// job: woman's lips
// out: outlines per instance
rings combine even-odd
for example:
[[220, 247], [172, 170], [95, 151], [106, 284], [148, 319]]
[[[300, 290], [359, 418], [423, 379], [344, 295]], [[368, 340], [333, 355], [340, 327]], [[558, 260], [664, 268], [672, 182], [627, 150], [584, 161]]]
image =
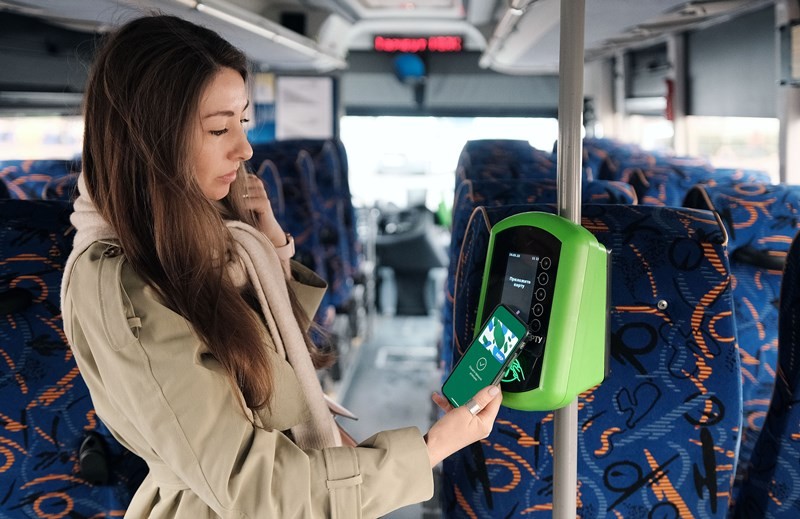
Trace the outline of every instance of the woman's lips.
[[220, 177], [218, 177], [220, 181], [228, 183], [231, 183], [235, 181], [237, 175], [237, 171], [233, 171], [229, 173]]

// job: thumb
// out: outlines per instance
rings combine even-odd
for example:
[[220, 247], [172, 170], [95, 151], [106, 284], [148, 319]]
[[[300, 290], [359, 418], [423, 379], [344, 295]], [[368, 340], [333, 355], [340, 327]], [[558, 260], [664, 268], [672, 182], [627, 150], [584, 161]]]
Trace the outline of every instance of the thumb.
[[495, 385], [490, 385], [480, 390], [472, 399], [462, 406], [464, 408], [474, 415], [478, 413], [484, 408], [495, 400], [500, 394], [500, 389]]

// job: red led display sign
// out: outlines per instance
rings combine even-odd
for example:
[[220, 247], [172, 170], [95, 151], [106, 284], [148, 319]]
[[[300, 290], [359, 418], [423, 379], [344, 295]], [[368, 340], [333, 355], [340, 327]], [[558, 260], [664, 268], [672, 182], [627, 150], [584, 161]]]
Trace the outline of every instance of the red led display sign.
[[412, 37], [376, 36], [374, 39], [374, 50], [378, 52], [400, 52], [405, 53], [434, 52], [444, 53], [451, 52], [459, 52], [463, 50], [463, 40], [461, 36], [446, 36]]

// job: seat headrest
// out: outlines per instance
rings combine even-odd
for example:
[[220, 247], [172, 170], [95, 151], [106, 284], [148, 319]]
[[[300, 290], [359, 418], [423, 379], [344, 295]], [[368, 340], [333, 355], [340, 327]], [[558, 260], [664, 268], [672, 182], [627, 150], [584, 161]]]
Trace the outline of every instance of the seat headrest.
[[782, 270], [792, 240], [800, 229], [800, 186], [770, 185], [759, 183], [738, 183], [726, 185], [699, 185], [690, 190], [684, 201], [684, 206], [702, 209], [709, 209], [717, 212], [725, 226], [729, 236], [728, 249], [732, 258], [736, 260], [770, 269]]

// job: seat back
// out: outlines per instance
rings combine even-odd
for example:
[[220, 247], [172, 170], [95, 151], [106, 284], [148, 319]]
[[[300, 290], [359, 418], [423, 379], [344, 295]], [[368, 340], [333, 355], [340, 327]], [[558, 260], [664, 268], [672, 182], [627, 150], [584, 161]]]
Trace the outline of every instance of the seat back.
[[[711, 212], [640, 206], [583, 205], [583, 223], [611, 253], [610, 335], [611, 339], [610, 374], [602, 384], [582, 395], [578, 405], [578, 515], [582, 517], [724, 517], [727, 511], [741, 420], [739, 359], [735, 341], [729, 272], [724, 249], [725, 234]], [[553, 474], [553, 412], [520, 412], [502, 406], [492, 433], [475, 448], [467, 448], [446, 459], [443, 466], [443, 512], [446, 517], [511, 517], [546, 514], [552, 510]], [[454, 313], [454, 359], [459, 357], [472, 337], [490, 228], [502, 219], [516, 213], [533, 210], [555, 211], [552, 206], [525, 205], [475, 209], [461, 248], [456, 277]]]
[[771, 179], [768, 173], [764, 171], [738, 168], [716, 168], [714, 172], [715, 177], [721, 177], [727, 179], [731, 183], [745, 183], [749, 182], [765, 184], [771, 184]]
[[319, 231], [320, 214], [318, 201], [314, 192], [313, 177], [313, 162], [309, 153], [303, 150], [285, 149], [277, 142], [255, 146], [252, 162], [260, 164], [269, 159], [278, 170], [284, 199], [284, 219], [280, 222], [283, 228], [294, 236], [296, 252], [295, 259], [312, 269], [324, 278], [326, 277]]
[[740, 170], [726, 169], [716, 170], [707, 165], [699, 164], [691, 167], [689, 159], [682, 159], [666, 158], [666, 165], [661, 165], [650, 168], [633, 169], [627, 181], [633, 185], [642, 204], [680, 207], [689, 191], [696, 185], [725, 186], [749, 182], [759, 182], [765, 177], [761, 172], [750, 170]]
[[742, 445], [739, 453], [737, 481], [743, 478], [753, 448], [761, 431], [773, 391], [778, 358], [778, 302], [785, 259], [792, 239], [800, 228], [800, 188], [756, 183], [743, 183], [734, 185], [696, 186], [686, 198], [685, 206], [713, 210], [719, 214], [729, 236], [728, 251], [733, 281], [736, 327], [741, 358], [744, 423]]
[[733, 515], [737, 519], [760, 517], [778, 519], [796, 518], [800, 509], [800, 440], [800, 345], [797, 334], [800, 329], [800, 237], [795, 237], [788, 254], [780, 296], [779, 345], [776, 383], [764, 423], [745, 471], [745, 477], [739, 493]]
[[606, 163], [608, 161], [609, 155], [608, 151], [600, 147], [592, 145], [589, 139], [585, 139], [583, 147], [583, 156], [582, 163], [586, 177], [595, 180], [602, 179], [601, 174], [607, 166]]
[[44, 188], [51, 179], [58, 178], [80, 170], [80, 166], [76, 160], [7, 160], [0, 162], [0, 181], [5, 183], [11, 198], [20, 199], [44, 199]]
[[[0, 372], [0, 415], [3, 425], [0, 435], [0, 456], [4, 460], [0, 482], [0, 517], [109, 517], [122, 515], [147, 471], [143, 461], [121, 447], [108, 432], [96, 416], [88, 392], [63, 334], [59, 296], [64, 264], [71, 248], [74, 231], [69, 222], [71, 206], [65, 202], [47, 201], [1, 200], [0, 205], [0, 308], [0, 356], [3, 368]], [[80, 471], [79, 448], [89, 432], [97, 433], [106, 451], [105, 459], [110, 472], [107, 484], [89, 484]]]
[[555, 156], [551, 153], [545, 152], [532, 147], [528, 141], [507, 139], [468, 140], [459, 157], [456, 172], [456, 185], [463, 180], [485, 180], [489, 179], [504, 180], [515, 179], [519, 180], [548, 178], [555, 179]]
[[348, 246], [350, 250], [348, 255], [351, 263], [351, 272], [357, 277], [361, 267], [361, 245], [358, 239], [358, 235], [356, 221], [356, 213], [352, 201], [351, 192], [349, 182], [349, 165], [346, 150], [342, 141], [337, 138], [332, 141], [335, 147], [339, 161], [340, 167], [339, 172], [341, 176], [339, 180], [339, 184], [342, 191], [341, 196], [343, 203], [343, 215], [344, 223], [348, 238]]
[[596, 180], [582, 183], [582, 203], [593, 204], [612, 204], [633, 205], [638, 204], [638, 198], [633, 186], [627, 183], [618, 181]]
[[78, 196], [77, 188], [78, 184], [78, 173], [71, 173], [58, 177], [53, 177], [45, 184], [42, 190], [42, 199], [47, 200], [59, 200], [71, 202]]
[[331, 295], [331, 303], [338, 308], [344, 308], [351, 295], [353, 283], [352, 262], [350, 258], [351, 248], [345, 221], [345, 198], [350, 196], [344, 194], [342, 184], [341, 161], [336, 147], [332, 141], [304, 139], [295, 141], [282, 141], [283, 146], [292, 145], [309, 152], [314, 166], [314, 184], [320, 206], [320, 238], [324, 255], [324, 260], [329, 277], [329, 291]]
[[[306, 213], [301, 207], [289, 207], [289, 205], [308, 205], [319, 241], [317, 252], [321, 257], [313, 263], [324, 264], [324, 271], [318, 270], [329, 284], [327, 296], [331, 304], [339, 308], [344, 308], [350, 297], [353, 283], [352, 263], [350, 256], [352, 247], [348, 244], [349, 236], [346, 228], [344, 196], [341, 185], [341, 160], [336, 147], [332, 141], [311, 139], [298, 139], [271, 142], [254, 148], [254, 159], [282, 165], [277, 167], [285, 199], [284, 211]], [[293, 158], [308, 163], [299, 168], [289, 165]], [[302, 174], [298, 179], [292, 178], [298, 171]], [[301, 194], [297, 188], [302, 188]]]
[[280, 174], [274, 162], [269, 159], [264, 159], [261, 163], [256, 171], [256, 175], [260, 178], [265, 187], [274, 215], [279, 222], [283, 222], [285, 219], [286, 206]]

